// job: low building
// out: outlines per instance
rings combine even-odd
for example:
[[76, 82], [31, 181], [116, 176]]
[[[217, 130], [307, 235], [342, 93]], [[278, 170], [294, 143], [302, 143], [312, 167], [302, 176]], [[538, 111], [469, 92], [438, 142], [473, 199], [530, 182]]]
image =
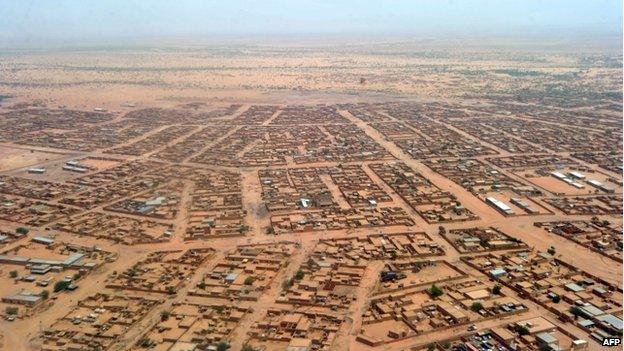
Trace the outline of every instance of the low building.
[[511, 215], [514, 213], [513, 211], [508, 205], [501, 201], [493, 197], [486, 197], [486, 202], [495, 208], [500, 212], [506, 215]]
[[499, 269], [494, 269], [489, 272], [489, 275], [494, 278], [498, 278], [507, 274], [506, 270], [501, 268], [497, 268]]
[[44, 174], [46, 172], [46, 168], [40, 167], [32, 167], [34, 168], [30, 168], [26, 171], [31, 174]]
[[21, 292], [16, 294], [5, 297], [2, 298], [2, 302], [11, 304], [15, 304], [24, 305], [30, 307], [34, 306], [41, 302], [44, 299], [40, 295], [26, 292]]
[[581, 180], [586, 178], [587, 177], [583, 174], [579, 172], [575, 171], [570, 171], [568, 174], [573, 177], [577, 179], [581, 179]]
[[53, 239], [48, 237], [37, 236], [32, 238], [32, 241], [40, 244], [47, 245], [51, 245], [55, 242], [54, 241]]

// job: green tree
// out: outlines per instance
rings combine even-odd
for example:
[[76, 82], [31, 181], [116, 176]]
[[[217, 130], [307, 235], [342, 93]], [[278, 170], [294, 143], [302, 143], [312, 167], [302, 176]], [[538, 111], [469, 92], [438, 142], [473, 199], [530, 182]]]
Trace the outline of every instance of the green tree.
[[217, 351], [225, 351], [229, 349], [230, 347], [230, 346], [226, 341], [222, 341], [217, 344]]
[[54, 286], [54, 292], [59, 292], [67, 289], [71, 284], [71, 282], [67, 280], [62, 280], [57, 282], [56, 282]]
[[15, 270], [13, 270], [9, 272], [9, 273], [10, 278], [14, 278], [13, 279], [18, 277], [18, 272]]
[[7, 306], [5, 309], [5, 313], [8, 315], [17, 315], [19, 311], [19, 308], [14, 306]]
[[160, 315], [161, 321], [165, 321], [169, 319], [170, 315], [170, 312], [166, 310], [162, 310], [160, 313]]
[[290, 279], [285, 279], [282, 283], [282, 289], [285, 290], [289, 289], [293, 285], [293, 281], [291, 277]]
[[551, 255], [555, 255], [556, 251], [555, 247], [554, 246], [550, 246], [547, 251], [547, 253]]
[[251, 345], [247, 344], [246, 344], [242, 347], [241, 351], [255, 351], [255, 350]]
[[569, 312], [575, 316], [581, 316], [583, 313], [581, 309], [577, 306], [572, 306], [569, 311]]
[[19, 234], [24, 235], [28, 234], [29, 231], [30, 230], [24, 227], [19, 227], [17, 228], [16, 229], [16, 233]]
[[493, 287], [492, 292], [494, 293], [492, 294], [500, 295], [502, 289], [501, 285], [497, 284]]
[[558, 295], [554, 295], [556, 296], [553, 296], [552, 301], [554, 303], [559, 303], [561, 299], [562, 298]]
[[472, 311], [477, 312], [483, 309], [483, 306], [481, 302], [475, 301], [477, 302], [472, 303], [471, 308]]
[[40, 294], [40, 296], [44, 299], [48, 299], [49, 297], [49, 291], [47, 290], [42, 290]]
[[299, 280], [303, 279], [304, 275], [305, 275], [303, 271], [302, 270], [298, 270], [295, 275], [295, 279]]
[[514, 329], [516, 333], [517, 333], [521, 336], [528, 335], [530, 332], [528, 328], [526, 326], [517, 324]]
[[152, 340], [147, 337], [143, 337], [138, 343], [139, 346], [143, 348], [149, 348], [152, 344]]
[[248, 276], [244, 281], [244, 285], [252, 285], [255, 279], [251, 276]]
[[550, 351], [552, 350], [550, 346], [547, 344], [543, 344], [539, 346], [539, 351]]
[[443, 289], [434, 284], [428, 289], [429, 294], [434, 297], [438, 297], [444, 294], [444, 293]]

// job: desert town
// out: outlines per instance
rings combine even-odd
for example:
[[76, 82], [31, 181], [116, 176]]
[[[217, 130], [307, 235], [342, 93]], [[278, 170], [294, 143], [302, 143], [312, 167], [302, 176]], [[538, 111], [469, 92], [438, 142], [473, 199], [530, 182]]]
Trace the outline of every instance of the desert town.
[[[204, 57], [203, 64], [231, 64], [227, 74], [206, 77], [201, 69], [181, 70], [193, 60], [183, 55], [161, 67], [133, 66], [134, 53], [110, 58], [110, 67], [97, 67], [92, 54], [15, 55], [1, 63], [0, 116], [0, 349], [22, 351], [152, 350], [161, 351], [400, 351], [553, 351], [600, 350], [604, 339], [623, 337], [622, 245], [622, 144], [621, 57], [560, 55], [516, 58], [474, 55], [467, 62], [450, 54], [432, 59], [426, 55], [386, 57], [363, 54], [357, 62], [347, 61], [345, 51], [314, 59], [315, 69], [294, 53], [275, 59], [251, 60], [257, 48], [249, 54]], [[565, 84], [565, 95], [546, 91], [546, 85]], [[150, 53], [146, 62], [163, 64], [162, 53]], [[42, 64], [44, 57], [66, 63], [63, 67]], [[580, 80], [592, 87], [594, 95], [574, 85]], [[377, 73], [361, 79], [358, 74], [367, 70]], [[586, 71], [572, 71], [582, 61]], [[139, 75], [148, 82], [137, 88]], [[159, 71], [159, 83], [149, 83]], [[93, 86], [77, 80], [99, 82]]]

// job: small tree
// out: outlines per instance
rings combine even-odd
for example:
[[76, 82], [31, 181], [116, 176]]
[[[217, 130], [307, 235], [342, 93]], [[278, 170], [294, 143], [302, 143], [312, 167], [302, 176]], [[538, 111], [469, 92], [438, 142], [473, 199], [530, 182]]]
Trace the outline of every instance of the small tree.
[[49, 291], [47, 290], [42, 290], [40, 294], [40, 296], [44, 299], [48, 299], [49, 297]]
[[572, 314], [577, 317], [582, 315], [583, 313], [581, 309], [577, 306], [572, 306], [569, 311]]
[[62, 280], [57, 282], [56, 282], [54, 286], [54, 292], [59, 292], [65, 290], [70, 286], [71, 282], [67, 280]]
[[225, 351], [229, 349], [230, 347], [230, 346], [226, 341], [222, 341], [217, 344], [217, 351]]
[[556, 296], [553, 296], [552, 301], [554, 303], [559, 303], [561, 299], [562, 298], [558, 295], [554, 295]]
[[28, 234], [29, 231], [30, 230], [24, 227], [19, 227], [17, 228], [16, 229], [16, 233], [19, 234], [24, 235]]
[[7, 306], [5, 310], [5, 313], [8, 315], [17, 315], [19, 311], [19, 308], [14, 306]]
[[500, 295], [502, 289], [501, 285], [497, 284], [493, 287], [492, 292], [494, 293], [492, 294]]
[[254, 278], [251, 276], [247, 277], [244, 281], [244, 285], [252, 285], [254, 281]]
[[553, 349], [547, 344], [543, 344], [541, 345], [540, 345], [538, 350], [541, 351], [550, 351]]
[[126, 274], [131, 277], [135, 276], [138, 272], [138, 267], [135, 265], [127, 270]]
[[205, 290], [206, 286], [206, 284], [204, 280], [203, 280], [199, 283], [198, 283], [197, 287], [203, 290]]
[[166, 289], [167, 293], [170, 295], [175, 295], [176, 293], [175, 287], [171, 286], [168, 286]]
[[160, 313], [160, 315], [161, 321], [165, 321], [169, 319], [170, 315], [170, 312], [166, 310], [162, 310]]
[[138, 343], [139, 346], [143, 348], [149, 348], [152, 344], [152, 340], [147, 337], [143, 337]]
[[444, 294], [444, 293], [443, 289], [434, 284], [428, 289], [429, 294], [434, 297], [438, 297]]
[[547, 249], [547, 253], [551, 255], [555, 255], [556, 251], [555, 247], [554, 246], [550, 246], [548, 250]]
[[427, 350], [430, 351], [434, 351], [436, 348], [435, 343], [432, 343], [428, 345]]
[[242, 347], [241, 351], [255, 351], [255, 350], [251, 345], [247, 344], [246, 344]]
[[481, 311], [483, 308], [483, 306], [481, 302], [475, 301], [471, 306], [471, 310], [475, 312]]
[[287, 279], [282, 282], [282, 289], [285, 290], [289, 289], [293, 284], [293, 280], [291, 279]]
[[15, 270], [13, 270], [9, 272], [9, 273], [10, 278], [14, 278], [13, 279], [18, 277], [18, 272]]
[[521, 336], [528, 335], [530, 332], [528, 328], [526, 326], [517, 324], [514, 329], [515, 329], [515, 332], [519, 334]]
[[304, 275], [305, 275], [303, 271], [302, 270], [298, 270], [295, 275], [295, 279], [299, 280], [303, 279]]

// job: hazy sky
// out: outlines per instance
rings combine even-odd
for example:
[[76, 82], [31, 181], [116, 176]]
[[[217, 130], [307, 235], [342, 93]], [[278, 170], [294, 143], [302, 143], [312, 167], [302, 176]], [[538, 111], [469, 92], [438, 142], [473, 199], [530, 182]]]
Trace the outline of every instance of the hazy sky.
[[587, 29], [603, 32], [621, 33], [622, 21], [622, 0], [415, 0], [355, 1], [259, 0], [255, 1], [235, 0], [214, 1], [188, 0], [0, 0], [0, 39], [7, 41], [32, 40], [52, 38], [71, 39], [186, 35], [307, 34], [366, 33], [391, 34], [433, 34], [437, 32], [466, 33], [509, 31], [564, 29]]

